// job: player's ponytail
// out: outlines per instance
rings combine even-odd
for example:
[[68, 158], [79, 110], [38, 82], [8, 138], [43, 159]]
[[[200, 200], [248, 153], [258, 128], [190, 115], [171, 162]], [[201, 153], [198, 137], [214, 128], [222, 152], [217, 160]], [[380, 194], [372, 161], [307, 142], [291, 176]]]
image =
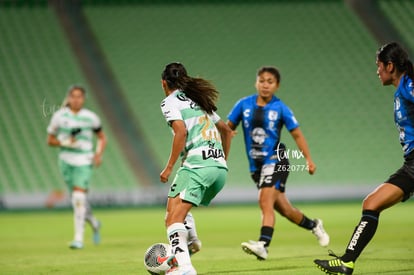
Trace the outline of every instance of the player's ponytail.
[[413, 82], [414, 82], [414, 67], [412, 61], [408, 59], [406, 63], [406, 74], [410, 77]]
[[204, 79], [200, 78], [195, 78], [188, 76], [187, 72], [184, 66], [181, 63], [175, 62], [167, 65], [164, 70], [162, 74], [162, 79], [166, 81], [169, 89], [178, 89], [184, 92], [186, 96], [196, 103], [201, 109], [210, 114], [218, 109], [215, 104], [218, 97], [218, 92], [214, 86], [208, 81]]

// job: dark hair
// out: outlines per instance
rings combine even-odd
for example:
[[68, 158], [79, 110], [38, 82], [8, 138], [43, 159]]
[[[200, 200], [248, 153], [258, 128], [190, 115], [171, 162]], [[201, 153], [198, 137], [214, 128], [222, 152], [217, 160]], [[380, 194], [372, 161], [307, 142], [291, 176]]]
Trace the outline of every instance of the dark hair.
[[414, 70], [412, 62], [408, 59], [408, 54], [399, 44], [395, 42], [391, 42], [382, 46], [377, 50], [376, 55], [377, 60], [387, 65], [389, 62], [393, 63], [395, 67], [398, 72], [405, 73], [414, 81]]
[[182, 64], [178, 62], [174, 62], [167, 65], [162, 73], [162, 79], [166, 81], [169, 89], [178, 89], [185, 93], [185, 95], [197, 104], [201, 109], [209, 114], [218, 109], [215, 104], [218, 98], [218, 92], [214, 86], [208, 81], [204, 79], [200, 78], [195, 78], [188, 76], [187, 72], [185, 68]]
[[80, 90], [84, 97], [85, 95], [86, 97], [86, 90], [83, 86], [77, 85], [72, 85], [68, 87], [67, 93], [62, 104], [62, 107], [69, 107], [69, 105], [68, 98], [74, 90]]
[[276, 67], [270, 66], [264, 66], [260, 68], [259, 68], [257, 72], [257, 76], [260, 76], [262, 73], [267, 72], [272, 74], [276, 79], [277, 83], [280, 83], [281, 79], [281, 76], [279, 71]]

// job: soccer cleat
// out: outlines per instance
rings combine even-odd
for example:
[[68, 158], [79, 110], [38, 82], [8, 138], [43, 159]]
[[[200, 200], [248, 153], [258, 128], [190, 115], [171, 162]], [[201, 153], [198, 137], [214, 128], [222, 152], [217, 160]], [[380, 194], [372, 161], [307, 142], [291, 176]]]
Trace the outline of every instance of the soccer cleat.
[[312, 232], [316, 237], [320, 245], [320, 246], [325, 247], [329, 245], [330, 239], [329, 235], [328, 235], [324, 229], [322, 220], [318, 219], [316, 219], [314, 220], [316, 224], [314, 228], [313, 227]]
[[100, 232], [101, 226], [101, 222], [99, 221], [97, 221], [97, 226], [95, 227], [93, 227], [93, 241], [95, 245], [101, 244], [100, 243], [101, 239]]
[[181, 266], [175, 266], [171, 268], [171, 269], [166, 272], [166, 275], [197, 275], [197, 273], [193, 266], [191, 265], [185, 265]]
[[335, 259], [329, 260], [320, 260], [318, 259], [314, 260], [314, 262], [320, 270], [326, 273], [326, 274], [339, 275], [350, 275], [353, 273], [354, 267], [354, 262], [350, 261], [351, 262], [346, 262], [342, 261], [340, 257], [336, 256], [332, 251], [328, 255], [335, 257]]
[[249, 242], [245, 242], [241, 243], [242, 248], [247, 254], [251, 254], [256, 256], [258, 260], [264, 260], [267, 258], [268, 254], [267, 248], [263, 245], [265, 245], [265, 242], [263, 241], [254, 241], [250, 240]]
[[72, 241], [69, 246], [69, 248], [74, 249], [82, 249], [83, 247], [83, 243], [79, 241]]
[[191, 256], [200, 251], [202, 244], [200, 240], [196, 239], [197, 240], [190, 241], [188, 244], [188, 248], [190, 256]]
[[169, 270], [178, 266], [178, 263], [175, 257], [175, 255], [169, 255], [171, 256], [162, 257], [158, 256], [157, 258], [157, 262], [161, 265], [168, 267], [164, 270]]

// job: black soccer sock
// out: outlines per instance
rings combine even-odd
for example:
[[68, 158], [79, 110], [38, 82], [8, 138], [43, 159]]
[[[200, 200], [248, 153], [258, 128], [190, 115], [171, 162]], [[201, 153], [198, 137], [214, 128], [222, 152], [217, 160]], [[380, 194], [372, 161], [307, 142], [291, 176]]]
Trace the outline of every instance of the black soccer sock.
[[261, 234], [259, 240], [260, 241], [264, 241], [265, 243], [265, 245], [263, 246], [267, 247], [269, 246], [272, 239], [274, 229], [271, 227], [266, 226], [262, 226], [261, 229]]
[[301, 221], [298, 225], [303, 228], [310, 230], [312, 229], [316, 226], [316, 222], [315, 221], [310, 219], [304, 215], [303, 216], [303, 217]]
[[355, 262], [356, 260], [375, 234], [378, 224], [379, 216], [379, 212], [374, 211], [370, 210], [363, 210], [361, 219], [358, 225], [355, 229], [350, 241], [349, 242], [345, 254], [340, 258], [345, 262], [351, 261]]

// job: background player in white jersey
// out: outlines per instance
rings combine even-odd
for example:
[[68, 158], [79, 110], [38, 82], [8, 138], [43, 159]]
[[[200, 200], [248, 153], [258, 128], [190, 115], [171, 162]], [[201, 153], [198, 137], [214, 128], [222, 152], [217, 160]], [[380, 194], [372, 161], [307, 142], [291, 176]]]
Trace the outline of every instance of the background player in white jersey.
[[[59, 158], [59, 167], [65, 182], [71, 193], [71, 201], [74, 212], [74, 238], [70, 245], [71, 249], [79, 249], [83, 248], [84, 229], [85, 221], [90, 224], [94, 232], [93, 239], [95, 244], [100, 243], [100, 222], [92, 215], [92, 211], [87, 199], [87, 193], [92, 172], [93, 165], [98, 166], [102, 163], [102, 157], [106, 144], [106, 138], [99, 117], [93, 112], [83, 107], [85, 102], [85, 89], [80, 86], [71, 86], [68, 91], [64, 106], [53, 115], [47, 130], [48, 134], [48, 138], [47, 142], [49, 146], [60, 147]], [[95, 152], [93, 141], [94, 133], [97, 137], [97, 143]]]
[[215, 103], [217, 99], [218, 93], [211, 83], [201, 78], [195, 78], [188, 76], [186, 70], [181, 63], [170, 63], [165, 68], [162, 74], [162, 87], [166, 96], [161, 105], [162, 112], [173, 133], [172, 147], [168, 161], [160, 176], [161, 182], [167, 182], [178, 158], [182, 155], [182, 163], [171, 185], [168, 197], [165, 222], [167, 229], [167, 235], [179, 267], [173, 266], [166, 274], [197, 274], [191, 262], [188, 245], [192, 238], [198, 239], [192, 230], [187, 231], [184, 222], [193, 222], [188, 213], [193, 206], [208, 205], [211, 201], [224, 186], [227, 174], [226, 159], [229, 151], [231, 139], [231, 130], [221, 118], [215, 113], [217, 109]]
[[245, 97], [238, 101], [228, 115], [228, 124], [234, 131], [240, 122], [242, 123], [245, 145], [252, 178], [259, 190], [259, 203], [262, 213], [262, 224], [258, 241], [242, 242], [242, 247], [245, 252], [255, 255], [260, 260], [265, 260], [268, 255], [267, 249], [272, 239], [275, 223], [275, 210], [290, 221], [305, 229], [310, 230], [317, 238], [321, 246], [328, 246], [329, 238], [322, 225], [322, 221], [318, 219], [310, 219], [298, 209], [292, 206], [285, 194], [285, 186], [290, 170], [290, 166], [284, 144], [280, 142], [282, 126], [285, 126], [295, 141], [306, 162], [307, 169], [310, 174], [315, 173], [316, 167], [312, 160], [307, 143], [291, 110], [278, 98], [273, 94], [278, 90], [281, 78], [278, 69], [274, 67], [263, 67], [258, 70], [256, 84], [257, 94]]

